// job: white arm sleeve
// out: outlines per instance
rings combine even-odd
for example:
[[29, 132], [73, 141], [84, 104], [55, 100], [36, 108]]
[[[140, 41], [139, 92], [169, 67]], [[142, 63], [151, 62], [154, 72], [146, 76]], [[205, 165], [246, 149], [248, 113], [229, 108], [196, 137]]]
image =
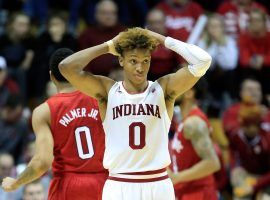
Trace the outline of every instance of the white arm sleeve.
[[165, 46], [183, 57], [189, 64], [188, 67], [189, 71], [196, 77], [200, 77], [204, 75], [210, 66], [212, 59], [210, 55], [205, 51], [197, 46], [190, 44], [185, 43], [170, 37], [166, 37], [165, 42]]

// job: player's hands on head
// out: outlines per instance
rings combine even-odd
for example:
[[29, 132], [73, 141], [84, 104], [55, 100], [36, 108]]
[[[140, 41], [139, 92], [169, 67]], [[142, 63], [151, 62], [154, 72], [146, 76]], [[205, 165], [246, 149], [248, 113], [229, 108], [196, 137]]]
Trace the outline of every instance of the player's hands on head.
[[164, 44], [166, 37], [160, 34], [147, 29], [144, 30], [147, 30], [148, 35], [156, 39], [156, 41], [157, 39], [160, 44]]
[[117, 43], [119, 38], [119, 34], [112, 39], [106, 42], [106, 43], [108, 46], [108, 53], [112, 54], [116, 56], [120, 56], [120, 54], [116, 51], [115, 46]]
[[2, 183], [2, 187], [4, 191], [8, 192], [16, 190], [18, 187], [18, 185], [16, 183], [16, 179], [9, 177], [7, 177], [3, 179]]

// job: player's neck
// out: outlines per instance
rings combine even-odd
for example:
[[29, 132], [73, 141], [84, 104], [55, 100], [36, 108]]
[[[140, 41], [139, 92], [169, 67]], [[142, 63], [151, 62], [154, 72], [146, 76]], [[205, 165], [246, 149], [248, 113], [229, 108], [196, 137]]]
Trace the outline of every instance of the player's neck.
[[58, 93], [70, 93], [76, 91], [76, 90], [71, 84], [67, 83], [62, 83], [57, 85], [57, 89]]
[[147, 80], [141, 84], [135, 84], [129, 81], [124, 80], [123, 82], [123, 86], [127, 92], [132, 94], [141, 93], [145, 91], [145, 90], [148, 86], [148, 82]]
[[197, 104], [192, 101], [189, 101], [181, 103], [180, 107], [181, 109], [182, 116], [183, 118], [187, 117], [191, 110], [195, 108], [197, 108]]

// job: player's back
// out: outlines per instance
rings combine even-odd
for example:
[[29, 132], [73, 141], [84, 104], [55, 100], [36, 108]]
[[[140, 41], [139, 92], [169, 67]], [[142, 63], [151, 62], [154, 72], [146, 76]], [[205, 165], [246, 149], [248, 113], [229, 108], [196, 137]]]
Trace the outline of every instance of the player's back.
[[96, 100], [77, 91], [69, 93], [59, 93], [47, 100], [51, 114], [51, 131], [53, 135], [54, 143], [54, 150], [53, 173], [55, 175], [66, 173], [96, 173], [105, 171], [102, 164], [104, 149], [104, 139], [105, 135], [103, 129], [101, 119], [99, 114], [98, 105]]
[[50, 109], [51, 117], [51, 121], [50, 126], [54, 141], [54, 160], [52, 165], [53, 177], [50, 186], [48, 198], [50, 200], [74, 200], [97, 200], [101, 199], [102, 189], [108, 174], [104, 168], [102, 163], [103, 159], [105, 144], [105, 136], [102, 125], [101, 119], [99, 113], [98, 104], [96, 100], [77, 91], [74, 92], [58, 94], [47, 100]]

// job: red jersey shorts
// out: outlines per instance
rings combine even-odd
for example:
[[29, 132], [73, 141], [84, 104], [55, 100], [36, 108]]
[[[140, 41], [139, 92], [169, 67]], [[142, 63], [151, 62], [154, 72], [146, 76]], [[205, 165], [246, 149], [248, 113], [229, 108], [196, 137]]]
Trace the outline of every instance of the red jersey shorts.
[[101, 200], [102, 198], [102, 193], [103, 187], [108, 175], [104, 173], [97, 173], [95, 174], [65, 174], [62, 176], [57, 176], [53, 178], [50, 184], [49, 192], [48, 196], [48, 200]]

